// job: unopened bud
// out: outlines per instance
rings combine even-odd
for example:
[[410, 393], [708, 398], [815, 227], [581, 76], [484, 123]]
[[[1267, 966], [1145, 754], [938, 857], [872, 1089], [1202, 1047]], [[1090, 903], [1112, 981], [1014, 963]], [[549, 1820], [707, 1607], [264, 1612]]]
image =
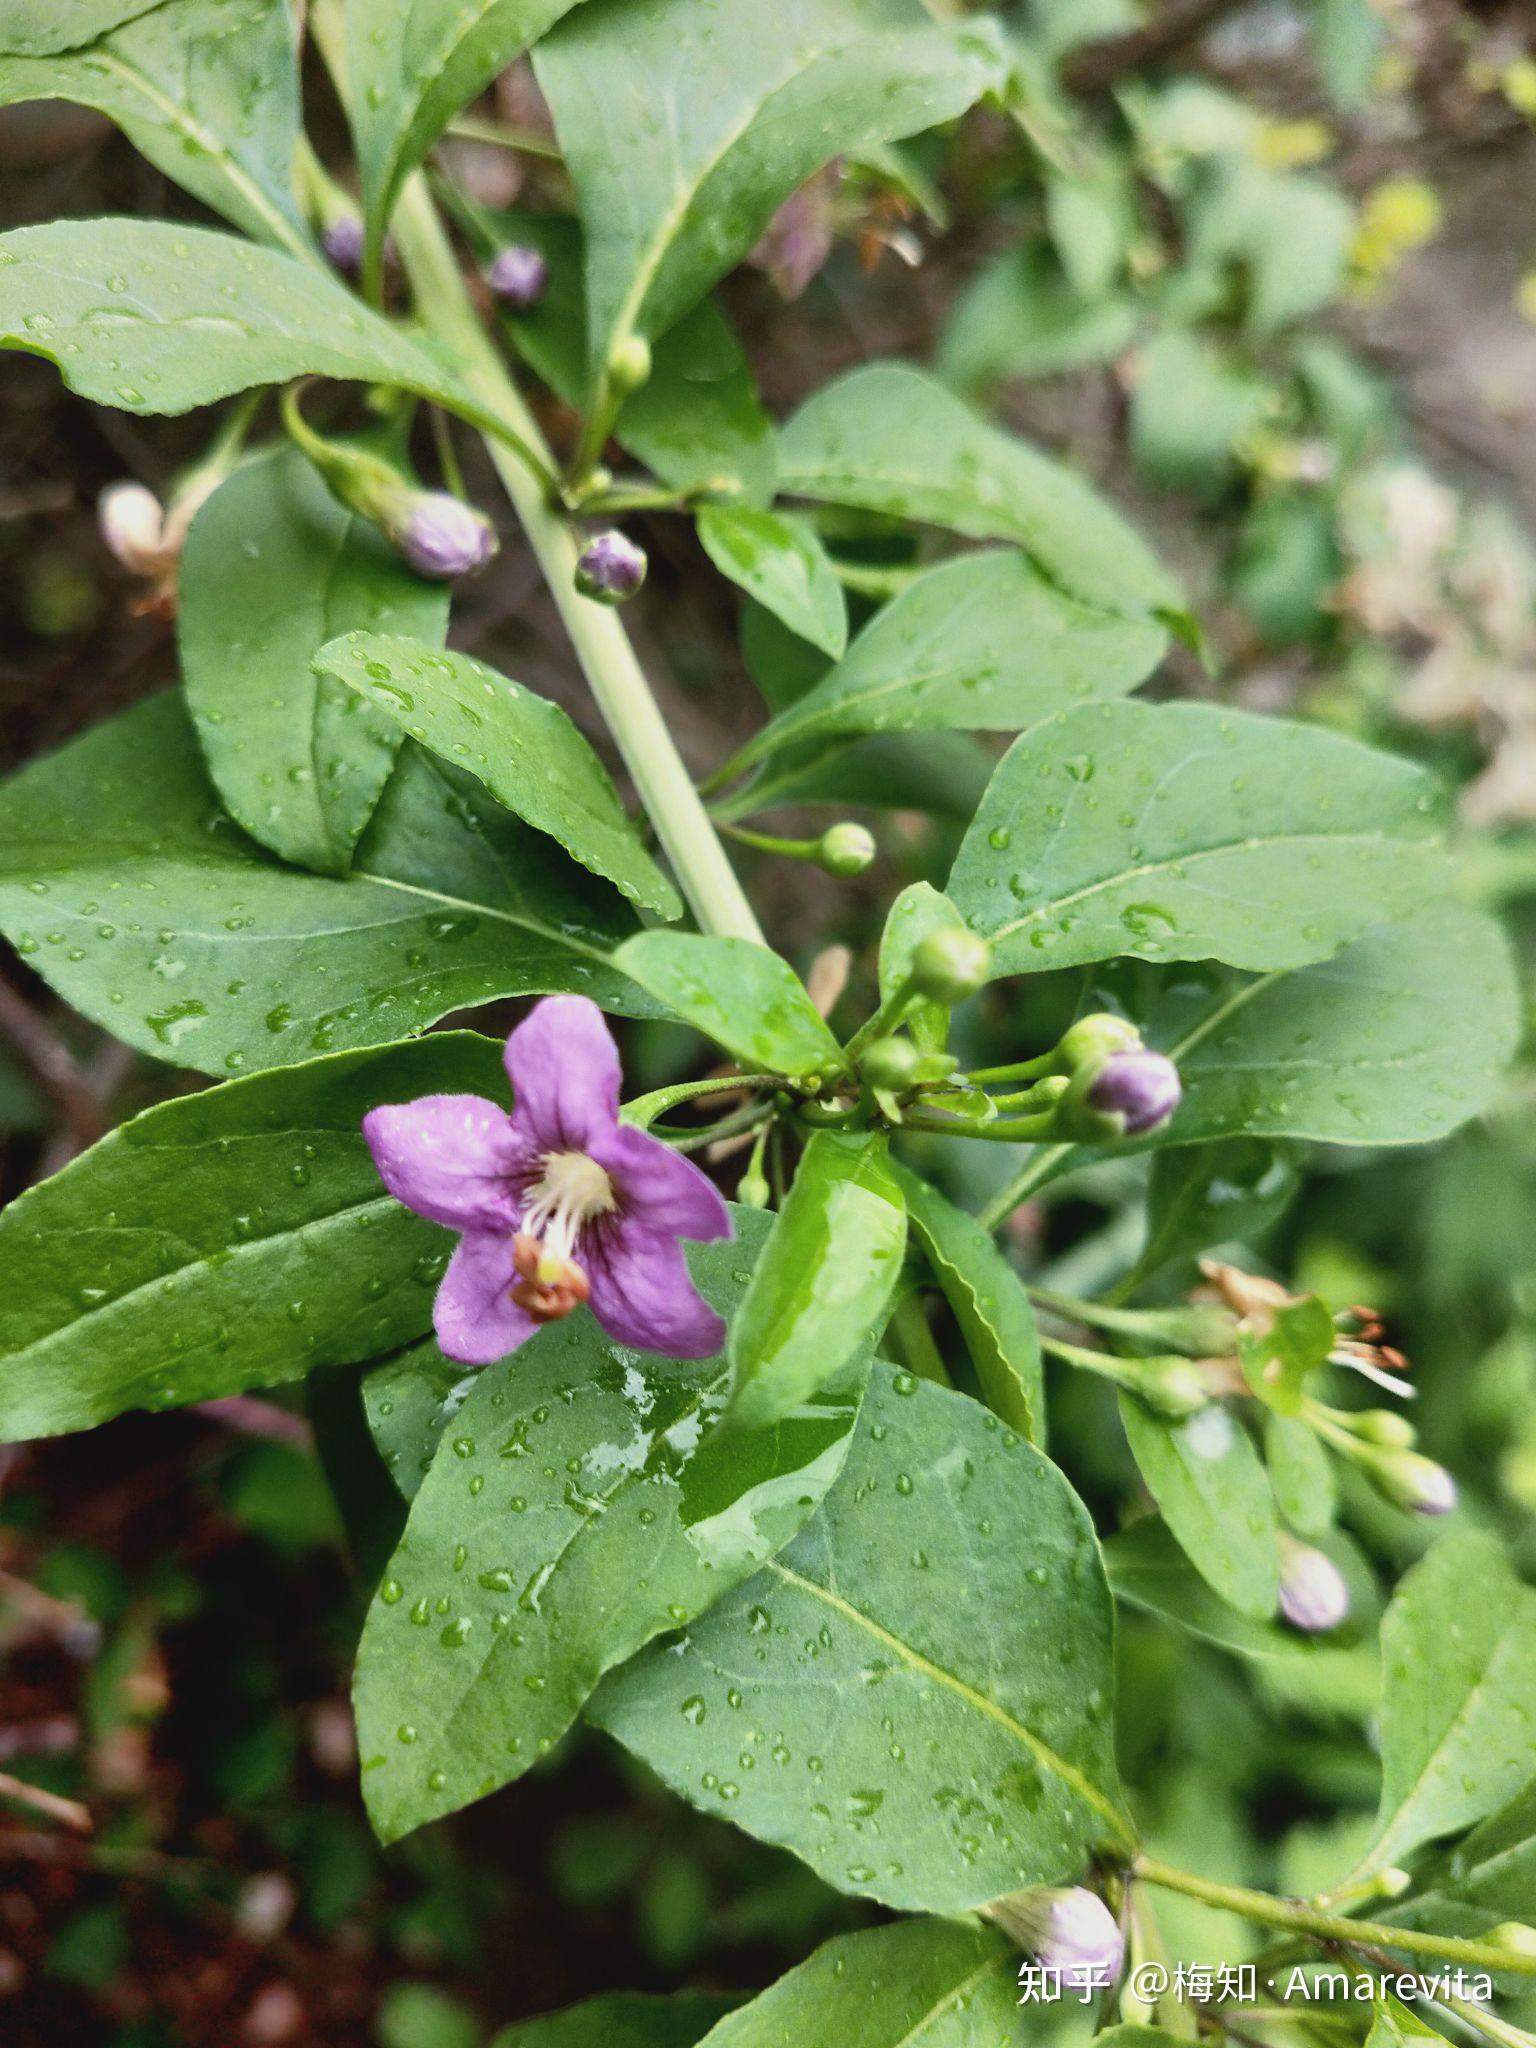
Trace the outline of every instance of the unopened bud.
[[860, 1072], [872, 1087], [898, 1092], [911, 1087], [917, 1079], [922, 1059], [917, 1047], [908, 1039], [888, 1035], [872, 1041], [859, 1057]]
[[167, 567], [164, 535], [165, 515], [159, 499], [145, 486], [132, 480], [110, 484], [98, 497], [98, 526], [107, 548], [122, 565], [138, 575], [157, 576]]
[[830, 826], [817, 843], [816, 863], [827, 873], [838, 878], [852, 878], [864, 872], [874, 861], [878, 850], [874, 836], [866, 827], [853, 822], [844, 822]]
[[1212, 1399], [1211, 1391], [1198, 1367], [1185, 1358], [1170, 1355], [1150, 1357], [1128, 1362], [1133, 1367], [1134, 1379], [1128, 1381], [1139, 1398], [1155, 1413], [1170, 1421], [1185, 1420], [1208, 1407]]
[[913, 980], [918, 993], [931, 1000], [952, 1005], [976, 993], [989, 980], [992, 964], [992, 950], [985, 939], [957, 925], [929, 933], [916, 947], [912, 960]]
[[1164, 1055], [1144, 1049], [1114, 1052], [1093, 1072], [1083, 1097], [1087, 1107], [1100, 1116], [1119, 1119], [1124, 1136], [1142, 1136], [1165, 1125], [1177, 1110], [1182, 1097], [1182, 1084], [1176, 1064]]
[[1436, 1462], [1413, 1451], [1389, 1449], [1381, 1452], [1370, 1460], [1365, 1469], [1380, 1491], [1395, 1504], [1411, 1512], [1428, 1517], [1437, 1517], [1451, 1512], [1457, 1506], [1458, 1490], [1451, 1474]]
[[1526, 1957], [1536, 1956], [1536, 1929], [1527, 1924], [1516, 1921], [1506, 1921], [1492, 1928], [1484, 1938], [1494, 1945]]
[[1119, 1976], [1124, 1963], [1124, 1937], [1103, 1900], [1082, 1886], [1035, 1888], [992, 1901], [982, 1911], [1037, 1960], [1044, 1970], [1059, 1974], [1063, 1988], [1086, 1992], [1111, 1986]]
[[1118, 1052], [1140, 1049], [1142, 1041], [1138, 1030], [1126, 1020], [1110, 1013], [1096, 1013], [1078, 1020], [1062, 1037], [1056, 1050], [1057, 1065], [1065, 1071], [1074, 1072], [1085, 1065], [1097, 1063]]
[[619, 530], [608, 530], [591, 537], [582, 550], [576, 568], [576, 587], [585, 597], [612, 606], [621, 605], [633, 597], [645, 582], [648, 564], [644, 551]]
[[1348, 1616], [1351, 1602], [1347, 1584], [1335, 1563], [1320, 1550], [1282, 1534], [1279, 1600], [1281, 1614], [1294, 1628], [1309, 1633], [1323, 1633], [1338, 1627]]
[[409, 491], [390, 518], [386, 528], [405, 560], [417, 574], [432, 580], [451, 580], [481, 569], [498, 550], [494, 527], [482, 514], [452, 494], [439, 491]]
[[1392, 1448], [1411, 1449], [1417, 1441], [1417, 1430], [1408, 1418], [1394, 1411], [1378, 1409], [1364, 1411], [1351, 1416], [1349, 1425], [1356, 1435], [1368, 1442]]
[[485, 272], [486, 282], [499, 300], [512, 311], [527, 311], [537, 304], [546, 292], [549, 281], [549, 267], [542, 253], [531, 246], [515, 244], [502, 249], [492, 261]]
[[348, 212], [337, 215], [325, 226], [322, 233], [322, 245], [327, 258], [337, 270], [348, 276], [356, 275], [361, 266], [365, 244], [364, 223], [356, 213]]
[[737, 1186], [736, 1199], [739, 1205], [758, 1210], [766, 1209], [772, 1196], [768, 1181], [759, 1162], [754, 1160], [742, 1175]]
[[610, 385], [618, 394], [627, 395], [637, 390], [649, 380], [652, 370], [652, 351], [643, 336], [631, 334], [616, 344], [608, 358], [607, 372]]

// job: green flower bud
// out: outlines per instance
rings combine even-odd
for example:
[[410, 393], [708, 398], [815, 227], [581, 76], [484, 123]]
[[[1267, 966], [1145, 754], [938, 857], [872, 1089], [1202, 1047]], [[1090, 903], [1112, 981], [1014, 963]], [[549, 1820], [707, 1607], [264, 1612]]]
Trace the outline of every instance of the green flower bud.
[[1457, 1506], [1458, 1493], [1455, 1481], [1444, 1467], [1410, 1449], [1374, 1449], [1355, 1460], [1377, 1488], [1390, 1501], [1409, 1512], [1434, 1517], [1448, 1513]]
[[1516, 1921], [1507, 1921], [1495, 1926], [1485, 1938], [1491, 1943], [1523, 1956], [1536, 1956], [1536, 1928]]
[[1170, 1421], [1184, 1420], [1208, 1407], [1212, 1398], [1210, 1390], [1197, 1367], [1187, 1359], [1175, 1356], [1160, 1356], [1127, 1362], [1134, 1374], [1133, 1390], [1155, 1413]]
[[1412, 1886], [1413, 1880], [1409, 1872], [1398, 1866], [1388, 1866], [1376, 1873], [1373, 1883], [1375, 1895], [1389, 1899], [1396, 1899], [1403, 1896]]
[[872, 1087], [898, 1093], [912, 1086], [918, 1080], [923, 1057], [910, 1039], [888, 1036], [873, 1040], [858, 1058], [861, 1073]]
[[841, 878], [852, 878], [864, 872], [876, 857], [877, 845], [872, 833], [862, 825], [852, 822], [841, 822], [830, 827], [817, 843], [816, 862], [829, 875]]
[[1058, 1063], [1064, 1070], [1073, 1072], [1086, 1065], [1100, 1063], [1114, 1053], [1138, 1049], [1142, 1045], [1139, 1031], [1126, 1020], [1108, 1013], [1098, 1013], [1078, 1020], [1062, 1037], [1056, 1050]]
[[917, 992], [930, 1000], [952, 1005], [976, 993], [989, 979], [992, 961], [991, 948], [983, 938], [957, 925], [928, 933], [915, 950], [911, 967]]
[[652, 351], [643, 336], [631, 334], [616, 344], [608, 358], [607, 369], [609, 383], [615, 392], [627, 396], [640, 388], [649, 380], [652, 370]]
[[1411, 1449], [1417, 1441], [1417, 1430], [1408, 1418], [1394, 1411], [1378, 1409], [1360, 1412], [1351, 1417], [1349, 1425], [1355, 1434], [1365, 1441], [1390, 1448]]
[[771, 1196], [769, 1184], [760, 1164], [755, 1157], [753, 1161], [742, 1175], [737, 1185], [736, 1200], [741, 1205], [753, 1209], [762, 1210], [768, 1207]]

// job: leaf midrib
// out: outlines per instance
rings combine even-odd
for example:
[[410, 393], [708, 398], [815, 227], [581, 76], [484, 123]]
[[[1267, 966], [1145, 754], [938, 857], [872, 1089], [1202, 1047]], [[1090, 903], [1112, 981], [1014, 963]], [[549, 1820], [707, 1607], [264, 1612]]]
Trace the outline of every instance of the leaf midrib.
[[763, 1567], [845, 1617], [895, 1653], [910, 1668], [954, 1692], [970, 1706], [994, 1721], [1106, 1821], [1120, 1839], [1128, 1844], [1132, 1840], [1126, 1822], [1112, 1802], [1073, 1765], [1004, 1708], [954, 1673], [948, 1672], [831, 1589], [805, 1577], [775, 1558]]

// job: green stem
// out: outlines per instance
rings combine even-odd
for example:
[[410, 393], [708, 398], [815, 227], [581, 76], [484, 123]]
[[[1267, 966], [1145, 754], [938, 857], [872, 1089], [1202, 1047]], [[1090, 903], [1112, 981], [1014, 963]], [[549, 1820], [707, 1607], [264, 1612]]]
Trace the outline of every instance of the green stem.
[[532, 130], [469, 116], [461, 116], [448, 124], [446, 132], [451, 137], [507, 149], [553, 162], [562, 162], [561, 151], [554, 142]]
[[844, 1048], [848, 1063], [853, 1063], [866, 1046], [876, 1039], [887, 1034], [898, 1025], [917, 995], [916, 981], [909, 974], [882, 1002], [876, 1011], [857, 1029]]
[[903, 1299], [893, 1312], [890, 1325], [908, 1369], [918, 1377], [946, 1387], [953, 1385], [927, 1319], [920, 1295], [914, 1292]]
[[1029, 1060], [987, 1069], [974, 1070], [968, 1078], [979, 1083], [990, 1083], [1014, 1080], [1031, 1080], [1048, 1075], [1056, 1070], [1058, 1049], [1054, 1047], [1048, 1051]]
[[1142, 1881], [1176, 1892], [1265, 1926], [1330, 1942], [1373, 1945], [1457, 1964], [1469, 1971], [1536, 1977], [1536, 1957], [1497, 1944], [1467, 1940], [1320, 1911], [1302, 1901], [1279, 1898], [1242, 1887], [1212, 1881], [1141, 1855], [1132, 1864], [1132, 1873]]
[[710, 1095], [766, 1086], [779, 1087], [783, 1085], [782, 1077], [766, 1072], [712, 1077], [697, 1081], [669, 1085], [635, 1098], [621, 1109], [621, 1121], [645, 1130], [659, 1115], [675, 1105]]
[[1001, 1120], [989, 1123], [968, 1123], [956, 1118], [940, 1118], [909, 1114], [904, 1119], [904, 1128], [931, 1133], [987, 1142], [1034, 1143], [1047, 1136], [1055, 1121], [1055, 1112], [1053, 1108], [1037, 1117]]
[[770, 854], [806, 861], [816, 861], [820, 851], [820, 840], [785, 838], [726, 823], [720, 827], [725, 836], [739, 843]]
[[[498, 439], [488, 449], [549, 585], [586, 678], [625, 762], [653, 827], [703, 932], [764, 943], [762, 932], [669, 733], [621, 622], [614, 611], [581, 596], [574, 584], [579, 546], [567, 520]], [[396, 244], [418, 305], [431, 327], [461, 358], [466, 389], [529, 448], [551, 476], [555, 464], [536, 422], [479, 322], [426, 186], [419, 174], [407, 182], [394, 221]]]
[[753, 1130], [761, 1125], [764, 1136], [774, 1127], [774, 1103], [759, 1098], [743, 1106], [736, 1111], [703, 1130], [674, 1135], [664, 1128], [653, 1133], [673, 1150], [685, 1154], [701, 1151], [718, 1142]]
[[1094, 1351], [1068, 1343], [1041, 1332], [1039, 1338], [1041, 1349], [1077, 1369], [1087, 1371], [1133, 1393], [1144, 1393], [1146, 1388], [1145, 1378], [1139, 1369], [1140, 1361], [1120, 1358], [1112, 1354]]
[[994, 1229], [1053, 1175], [1060, 1162], [1072, 1148], [1064, 1143], [1042, 1148], [1031, 1156], [1017, 1176], [986, 1204], [978, 1213], [978, 1219], [987, 1229]]

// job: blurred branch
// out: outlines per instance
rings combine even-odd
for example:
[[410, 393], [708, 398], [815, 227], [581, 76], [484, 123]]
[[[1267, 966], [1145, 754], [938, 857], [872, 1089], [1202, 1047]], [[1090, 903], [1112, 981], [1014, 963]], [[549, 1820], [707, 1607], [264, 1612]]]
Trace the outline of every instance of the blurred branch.
[[0, 977], [0, 1031], [54, 1103], [77, 1151], [85, 1149], [104, 1134], [107, 1125], [99, 1095], [51, 1024], [7, 981]]
[[94, 1826], [93, 1817], [84, 1805], [0, 1771], [0, 1798], [13, 1800], [80, 1833], [90, 1833]]
[[1073, 53], [1062, 66], [1062, 81], [1073, 91], [1085, 94], [1102, 93], [1125, 74], [1175, 54], [1196, 40], [1237, 4], [1237, 0], [1170, 0], [1156, 18], [1139, 28], [1084, 46]]

